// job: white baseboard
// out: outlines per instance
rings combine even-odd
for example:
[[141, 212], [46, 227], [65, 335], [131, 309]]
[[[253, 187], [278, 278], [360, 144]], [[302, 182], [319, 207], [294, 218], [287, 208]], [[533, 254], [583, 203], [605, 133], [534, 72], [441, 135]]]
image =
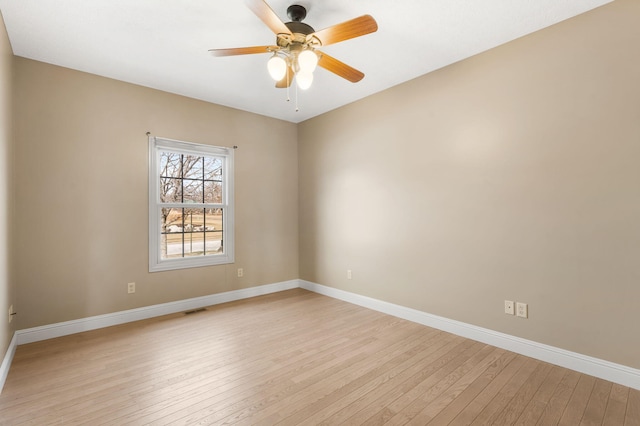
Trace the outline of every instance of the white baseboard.
[[299, 287], [298, 279], [284, 282], [259, 286], [194, 298], [123, 311], [31, 328], [17, 331], [17, 344], [19, 345], [77, 333], [150, 318], [238, 300], [268, 294]]
[[16, 333], [14, 333], [4, 357], [2, 362], [0, 365], [0, 393], [1, 393], [9, 372], [9, 369], [13, 359], [16, 350], [17, 344], [17, 340]]
[[504, 349], [533, 358], [636, 389], [640, 390], [640, 370], [532, 341], [513, 336], [465, 323], [449, 319], [413, 309], [306, 281], [300, 279], [300, 287], [314, 292], [404, 319]]

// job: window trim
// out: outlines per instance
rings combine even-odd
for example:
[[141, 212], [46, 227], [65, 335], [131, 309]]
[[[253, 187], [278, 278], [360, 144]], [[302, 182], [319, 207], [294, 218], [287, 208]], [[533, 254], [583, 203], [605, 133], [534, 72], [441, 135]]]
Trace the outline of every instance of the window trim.
[[[157, 137], [149, 135], [149, 260], [149, 272], [153, 272], [200, 267], [234, 263], [234, 170], [234, 149]], [[159, 168], [161, 151], [168, 151], [183, 154], [202, 156], [210, 155], [223, 158], [223, 231], [224, 253], [217, 255], [165, 259], [161, 259], [160, 210], [165, 203], [160, 203], [160, 173]], [[189, 203], [189, 207], [198, 207], [199, 203]], [[174, 204], [167, 204], [168, 207]]]

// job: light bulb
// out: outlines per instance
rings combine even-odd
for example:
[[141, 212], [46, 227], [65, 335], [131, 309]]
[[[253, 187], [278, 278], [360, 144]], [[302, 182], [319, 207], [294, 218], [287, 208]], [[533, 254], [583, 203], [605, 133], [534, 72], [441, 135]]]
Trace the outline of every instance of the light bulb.
[[313, 81], [313, 76], [312, 72], [303, 70], [300, 70], [296, 75], [296, 81], [299, 88], [303, 90], [307, 90], [311, 85]]
[[282, 57], [275, 55], [270, 58], [267, 65], [268, 71], [270, 75], [275, 81], [279, 81], [283, 79], [286, 73], [287, 67], [286, 61]]
[[298, 56], [298, 63], [300, 70], [304, 71], [313, 72], [317, 66], [318, 60], [316, 53], [311, 50], [303, 50]]

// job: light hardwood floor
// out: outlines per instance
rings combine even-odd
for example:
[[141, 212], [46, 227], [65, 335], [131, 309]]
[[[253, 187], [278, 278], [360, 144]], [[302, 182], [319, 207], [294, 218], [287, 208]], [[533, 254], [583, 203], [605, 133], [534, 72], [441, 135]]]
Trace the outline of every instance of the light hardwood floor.
[[177, 314], [59, 338], [18, 347], [0, 401], [0, 424], [165, 425], [196, 424], [333, 425], [342, 424], [437, 425], [566, 424], [640, 425], [640, 392], [477, 342], [302, 290], [297, 289], [212, 307], [191, 315]]

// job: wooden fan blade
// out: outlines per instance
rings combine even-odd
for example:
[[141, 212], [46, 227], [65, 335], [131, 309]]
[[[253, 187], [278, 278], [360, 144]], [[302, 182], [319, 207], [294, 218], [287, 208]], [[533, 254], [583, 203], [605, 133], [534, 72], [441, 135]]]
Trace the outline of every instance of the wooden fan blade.
[[322, 52], [315, 51], [321, 55], [317, 65], [351, 82], [355, 83], [359, 81], [364, 77], [364, 73]]
[[364, 15], [316, 32], [312, 35], [318, 38], [324, 46], [336, 43], [364, 35], [375, 32], [378, 28], [377, 23], [374, 18], [369, 15]]
[[214, 56], [218, 57], [240, 55], [251, 54], [268, 53], [275, 50], [279, 50], [277, 46], [254, 46], [252, 47], [235, 48], [217, 49], [210, 49], [209, 52]]
[[286, 26], [264, 0], [245, 0], [246, 6], [253, 11], [255, 15], [265, 23], [276, 35], [281, 34], [291, 34], [290, 30]]
[[294, 72], [293, 70], [289, 65], [287, 73], [284, 78], [277, 82], [275, 87], [278, 88], [286, 88], [290, 86], [291, 86], [294, 76]]

